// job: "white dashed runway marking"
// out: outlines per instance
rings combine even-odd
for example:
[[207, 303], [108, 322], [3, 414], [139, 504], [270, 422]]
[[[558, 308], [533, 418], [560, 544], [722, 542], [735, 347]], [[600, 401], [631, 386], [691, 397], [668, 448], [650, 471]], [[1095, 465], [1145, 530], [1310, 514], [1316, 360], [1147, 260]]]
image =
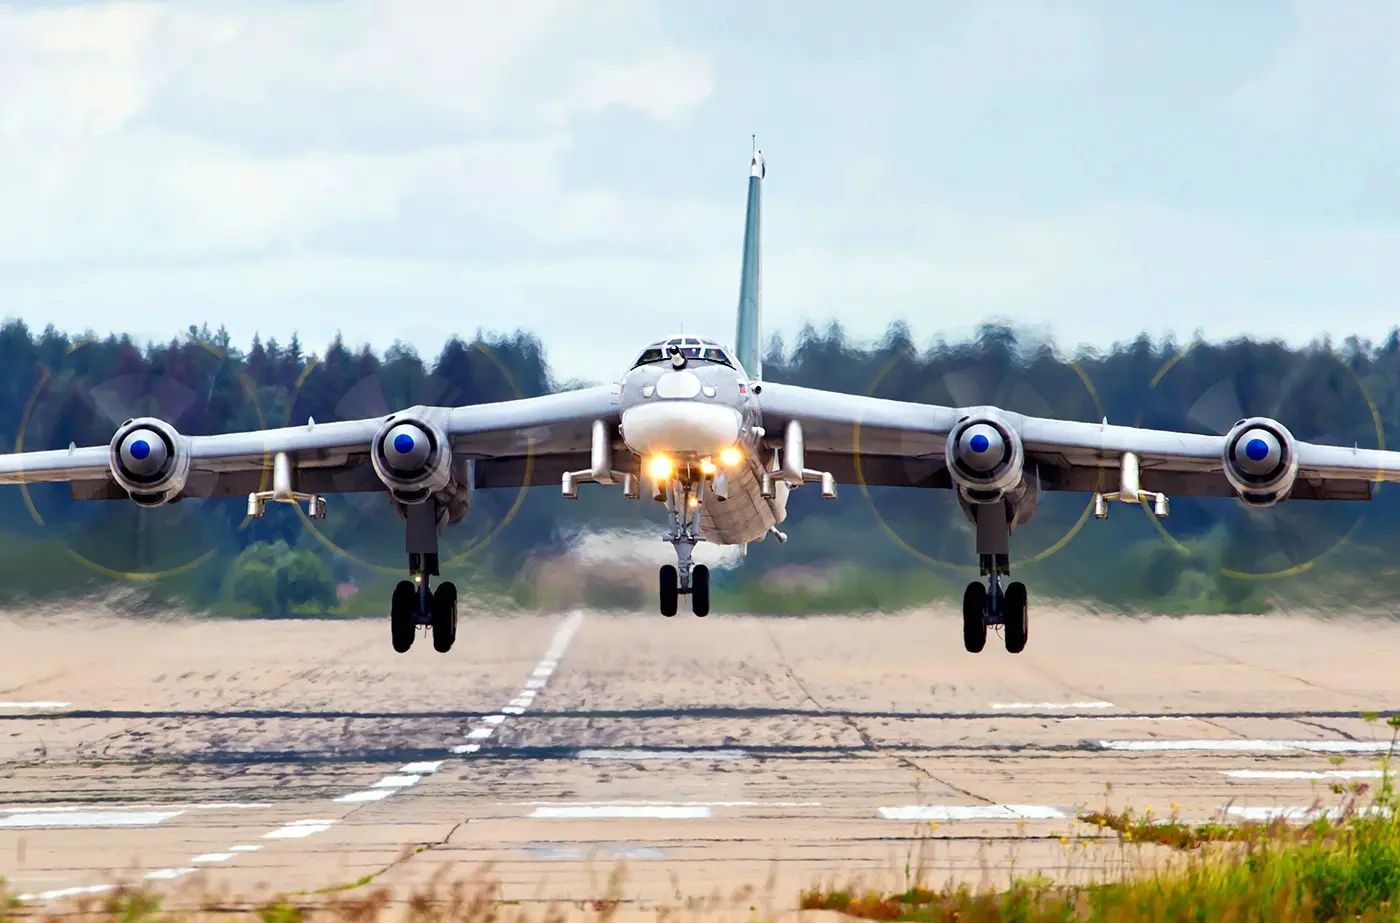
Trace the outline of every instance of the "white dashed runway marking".
[[1230, 778], [1260, 780], [1272, 780], [1377, 779], [1384, 777], [1381, 770], [1329, 770], [1325, 771], [1309, 770], [1222, 770], [1222, 774]]
[[[520, 691], [510, 701], [510, 706], [482, 718], [482, 724], [466, 736], [475, 743], [451, 746], [449, 752], [461, 756], [474, 755], [511, 716], [523, 714], [557, 668], [584, 618], [582, 612], [573, 612], [555, 632], [550, 646]], [[17, 807], [8, 809], [9, 815], [0, 817], [0, 827], [64, 827], [135, 826], [155, 824], [183, 813], [184, 809], [169, 811], [96, 811], [85, 807]], [[408, 789], [440, 769], [447, 760], [430, 760], [405, 764], [396, 773], [383, 776], [369, 788], [332, 798], [332, 803], [353, 804], [381, 801]], [[152, 881], [171, 880], [197, 872], [196, 865], [218, 864], [261, 849], [262, 845], [236, 844], [221, 852], [209, 852], [190, 857], [190, 866], [175, 866], [148, 871], [144, 877]], [[327, 831], [339, 822], [335, 819], [305, 819], [289, 822], [262, 834], [263, 840], [285, 840], [302, 839]], [[112, 891], [116, 886], [107, 884], [74, 887], [17, 895], [19, 901], [47, 900]], [[70, 705], [66, 702], [5, 702], [0, 708], [61, 708]], [[197, 806], [212, 809], [271, 806], [228, 803]], [[644, 806], [631, 809], [650, 812], [658, 809]], [[709, 811], [708, 807], [683, 809]], [[634, 816], [656, 816], [651, 812]], [[0, 807], [0, 816], [8, 811]]]
[[434, 761], [426, 761], [410, 763], [400, 767], [399, 772], [413, 774], [430, 774], [436, 772], [443, 764], [446, 760], [438, 760]]
[[711, 807], [704, 805], [560, 805], [536, 807], [528, 817], [539, 819], [703, 819], [711, 817]]
[[1289, 821], [1311, 821], [1321, 817], [1336, 818], [1342, 816], [1342, 811], [1336, 807], [1322, 808], [1314, 806], [1304, 807], [1293, 806], [1289, 807], [1275, 806], [1254, 807], [1250, 806], [1231, 806], [1227, 808], [1227, 815], [1246, 821], [1267, 822], [1281, 819]]
[[0, 819], [0, 828], [42, 828], [75, 827], [97, 828], [112, 827], [152, 826], [179, 815], [184, 811], [111, 811], [89, 810], [54, 810], [12, 814]]
[[1052, 806], [1016, 804], [993, 804], [989, 805], [910, 805], [878, 808], [878, 815], [886, 820], [944, 822], [982, 820], [1049, 820], [1065, 818], [1065, 812]]
[[394, 794], [393, 789], [371, 789], [348, 793], [333, 799], [333, 803], [345, 804], [368, 803], [383, 800]]
[[116, 890], [117, 885], [111, 884], [92, 885], [69, 887], [41, 892], [37, 894], [20, 894], [17, 899], [23, 901], [27, 901], [36, 899], [50, 900], [83, 895], [104, 893]]
[[337, 822], [333, 819], [321, 820], [311, 819], [309, 820], [301, 820], [290, 823], [263, 834], [263, 839], [297, 839], [304, 838], [329, 829]]
[[1097, 745], [1107, 750], [1144, 752], [1161, 751], [1275, 752], [1286, 752], [1294, 750], [1330, 753], [1365, 753], [1388, 752], [1392, 746], [1389, 741], [1222, 739], [1199, 739], [1195, 740], [1100, 740]]

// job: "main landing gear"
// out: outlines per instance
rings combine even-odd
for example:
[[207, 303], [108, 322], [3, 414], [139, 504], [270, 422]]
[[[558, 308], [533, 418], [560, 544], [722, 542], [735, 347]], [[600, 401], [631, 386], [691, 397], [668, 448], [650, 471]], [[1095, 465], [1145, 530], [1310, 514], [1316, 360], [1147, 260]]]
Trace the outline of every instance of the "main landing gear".
[[971, 507], [977, 527], [977, 539], [980, 573], [987, 578], [986, 585], [978, 581], [969, 582], [963, 597], [963, 638], [965, 649], [971, 653], [981, 652], [985, 646], [988, 626], [1003, 626], [1005, 649], [1012, 654], [1023, 652], [1028, 640], [1029, 625], [1028, 594], [1024, 583], [1012, 582], [1003, 587], [1002, 577], [1009, 576], [1009, 531], [1003, 502], [999, 502]]
[[410, 650], [420, 626], [431, 628], [433, 648], [440, 653], [449, 652], [455, 641], [458, 619], [456, 586], [451, 582], [442, 582], [434, 591], [430, 580], [439, 574], [437, 539], [441, 511], [436, 501], [430, 500], [423, 503], [405, 506], [407, 546], [411, 579], [398, 582], [391, 600], [391, 637], [393, 649], [401, 654]]
[[690, 595], [692, 612], [701, 618], [709, 614], [710, 608], [710, 572], [706, 565], [693, 563], [693, 549], [701, 539], [698, 533], [699, 508], [704, 499], [704, 479], [689, 483], [676, 476], [656, 486], [666, 505], [670, 527], [663, 540], [672, 544], [677, 556], [677, 565], [662, 565], [659, 574], [659, 606], [662, 616], [671, 617], [677, 615], [680, 595]]

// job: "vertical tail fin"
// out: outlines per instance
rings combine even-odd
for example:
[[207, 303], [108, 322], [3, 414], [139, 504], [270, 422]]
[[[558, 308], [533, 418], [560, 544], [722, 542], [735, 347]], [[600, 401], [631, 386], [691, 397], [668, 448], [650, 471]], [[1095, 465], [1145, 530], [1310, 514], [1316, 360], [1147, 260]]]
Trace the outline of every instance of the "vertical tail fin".
[[748, 192], [735, 346], [737, 357], [747, 374], [754, 379], [761, 378], [761, 186], [766, 171], [765, 162], [761, 151], [754, 150]]

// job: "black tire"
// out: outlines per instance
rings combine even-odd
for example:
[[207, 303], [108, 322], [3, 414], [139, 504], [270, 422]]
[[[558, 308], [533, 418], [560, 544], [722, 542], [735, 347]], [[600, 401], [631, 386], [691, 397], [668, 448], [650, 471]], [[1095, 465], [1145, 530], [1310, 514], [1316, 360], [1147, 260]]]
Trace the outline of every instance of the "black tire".
[[691, 600], [693, 613], [698, 617], [704, 617], [708, 615], [710, 610], [710, 573], [707, 565], [696, 565], [692, 571], [692, 579]]
[[400, 581], [396, 586], [391, 599], [391, 632], [393, 649], [399, 653], [406, 653], [413, 644], [416, 632], [417, 587], [410, 581]]
[[457, 627], [457, 593], [455, 585], [450, 582], [444, 582], [438, 586], [433, 595], [431, 612], [433, 643], [434, 649], [440, 653], [448, 653], [454, 644]]
[[985, 648], [987, 628], [984, 616], [987, 599], [987, 589], [982, 583], [974, 581], [968, 584], [963, 597], [963, 637], [965, 649], [970, 653], [979, 653]]
[[678, 572], [676, 567], [672, 565], [664, 565], [660, 568], [659, 577], [659, 601], [660, 611], [663, 616], [670, 617], [675, 616], [678, 610]]
[[1029, 627], [1028, 596], [1026, 585], [1019, 582], [1013, 582], [1007, 587], [1004, 598], [1005, 646], [1008, 652], [1015, 654], [1023, 651], [1028, 640]]

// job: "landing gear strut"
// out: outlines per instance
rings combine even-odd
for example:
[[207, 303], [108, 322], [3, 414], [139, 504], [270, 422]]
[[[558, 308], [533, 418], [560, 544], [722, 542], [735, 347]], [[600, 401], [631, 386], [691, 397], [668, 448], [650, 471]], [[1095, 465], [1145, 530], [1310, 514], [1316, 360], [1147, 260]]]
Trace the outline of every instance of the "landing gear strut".
[[699, 507], [704, 501], [704, 479], [691, 483], [674, 476], [663, 484], [657, 484], [657, 492], [661, 494], [668, 512], [669, 529], [663, 540], [673, 545], [677, 558], [677, 565], [662, 565], [659, 574], [659, 608], [663, 616], [671, 617], [677, 614], [680, 595], [690, 595], [692, 612], [701, 618], [709, 614], [710, 606], [710, 574], [707, 566], [693, 564], [694, 546], [702, 540], [698, 533]]
[[1010, 575], [1009, 552], [1009, 529], [1004, 501], [971, 507], [977, 528], [977, 546], [980, 574], [988, 579], [985, 585], [979, 581], [969, 582], [963, 597], [963, 637], [965, 649], [971, 653], [979, 653], [985, 646], [988, 626], [1003, 626], [1005, 647], [1009, 653], [1020, 653], [1026, 646], [1029, 629], [1028, 594], [1024, 583], [1012, 582], [1003, 587], [1002, 578]]
[[431, 499], [422, 503], [405, 506], [406, 541], [411, 579], [398, 582], [391, 599], [391, 626], [392, 646], [396, 652], [405, 653], [411, 648], [420, 625], [431, 628], [434, 649], [444, 654], [454, 645], [457, 626], [457, 592], [454, 583], [442, 582], [434, 591], [430, 580], [439, 574], [438, 531], [443, 511], [437, 502]]

